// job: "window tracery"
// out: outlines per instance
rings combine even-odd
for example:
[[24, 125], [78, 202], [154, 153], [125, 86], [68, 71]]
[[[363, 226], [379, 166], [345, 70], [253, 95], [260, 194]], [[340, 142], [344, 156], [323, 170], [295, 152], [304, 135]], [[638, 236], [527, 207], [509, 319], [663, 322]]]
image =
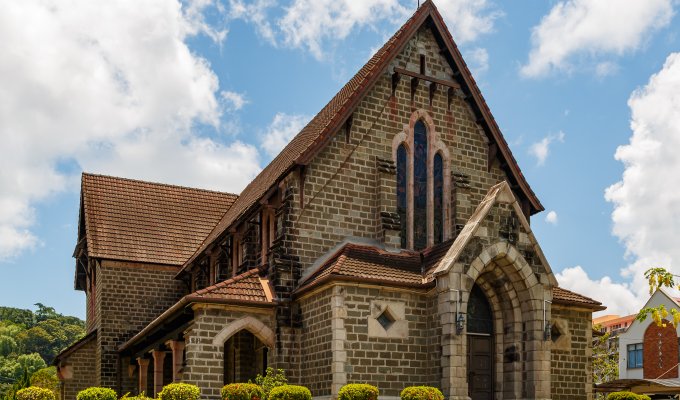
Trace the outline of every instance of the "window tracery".
[[442, 242], [450, 238], [449, 212], [451, 196], [450, 189], [449, 152], [436, 133], [433, 121], [424, 110], [417, 110], [413, 115], [408, 126], [393, 139], [393, 154], [397, 167], [396, 188], [397, 212], [400, 218], [401, 248], [419, 250]]

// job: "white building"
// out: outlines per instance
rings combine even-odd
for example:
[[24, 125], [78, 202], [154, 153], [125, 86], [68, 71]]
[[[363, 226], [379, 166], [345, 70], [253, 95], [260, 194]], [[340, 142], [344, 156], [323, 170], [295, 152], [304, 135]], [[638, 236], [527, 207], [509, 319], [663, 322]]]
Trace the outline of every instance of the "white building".
[[678, 349], [678, 338], [680, 334], [680, 327], [674, 328], [671, 322], [670, 310], [674, 308], [680, 311], [680, 303], [662, 289], [655, 292], [643, 307], [656, 307], [663, 304], [669, 312], [669, 317], [665, 328], [656, 325], [650, 315], [642, 322], [634, 320], [625, 331], [619, 334], [619, 379], [663, 379], [678, 378], [679, 374], [678, 363], [679, 358]]

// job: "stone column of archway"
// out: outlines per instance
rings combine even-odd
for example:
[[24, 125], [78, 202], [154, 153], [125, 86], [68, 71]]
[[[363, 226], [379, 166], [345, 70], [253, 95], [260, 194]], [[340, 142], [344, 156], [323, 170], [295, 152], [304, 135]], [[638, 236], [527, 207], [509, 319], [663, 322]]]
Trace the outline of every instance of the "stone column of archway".
[[[509, 391], [504, 387], [505, 394], [521, 398], [550, 399], [550, 342], [544, 339], [544, 319], [550, 321], [550, 310], [544, 308], [551, 299], [551, 292], [539, 283], [531, 268], [514, 246], [504, 242], [499, 242], [484, 249], [476, 259], [468, 266], [461, 263], [455, 264], [448, 275], [448, 288], [460, 290], [464, 295], [460, 308], [467, 307], [467, 293], [482, 274], [492, 271], [496, 274], [501, 271], [506, 280], [507, 297], [514, 300], [513, 315], [520, 317], [510, 325], [516, 338], [521, 334], [521, 344], [520, 355], [521, 371], [509, 371], [513, 382], [502, 382], [510, 387]], [[452, 348], [460, 352], [458, 356], [449, 356], [450, 362], [456, 362], [460, 367], [466, 364], [467, 343], [463, 340], [450, 340]], [[461, 398], [462, 393], [456, 386], [467, 388], [467, 383], [464, 374], [457, 374], [452, 371], [448, 374], [455, 378], [449, 384], [452, 388], [452, 398]], [[504, 374], [504, 379], [509, 375]]]
[[462, 265], [455, 265], [447, 274], [437, 277], [437, 289], [438, 297], [437, 309], [441, 325], [441, 335], [442, 354], [441, 365], [442, 371], [441, 388], [445, 396], [451, 400], [468, 400], [465, 366], [466, 362], [466, 338], [462, 332], [456, 330], [456, 317], [459, 312], [463, 312], [462, 305], [463, 281]]

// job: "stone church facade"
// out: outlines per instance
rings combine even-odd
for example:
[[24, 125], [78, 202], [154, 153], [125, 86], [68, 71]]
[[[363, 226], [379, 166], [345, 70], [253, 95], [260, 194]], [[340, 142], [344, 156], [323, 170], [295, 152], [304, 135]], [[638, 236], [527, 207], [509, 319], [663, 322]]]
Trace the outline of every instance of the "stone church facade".
[[592, 399], [590, 351], [592, 311], [604, 309], [599, 302], [560, 288], [532, 232], [530, 218], [544, 209], [525, 179], [433, 2], [427, 1], [252, 182], [237, 195], [83, 173], [74, 288], [86, 292], [88, 335], [56, 358], [65, 400], [74, 398], [78, 390], [97, 384], [123, 392], [156, 394], [163, 385], [177, 380], [199, 385], [205, 398], [217, 399], [224, 383], [247, 381], [270, 366], [284, 369], [291, 383], [306, 385], [317, 399], [334, 399], [342, 385], [358, 381], [378, 385], [382, 398], [396, 398], [406, 385], [438, 386], [449, 399]]

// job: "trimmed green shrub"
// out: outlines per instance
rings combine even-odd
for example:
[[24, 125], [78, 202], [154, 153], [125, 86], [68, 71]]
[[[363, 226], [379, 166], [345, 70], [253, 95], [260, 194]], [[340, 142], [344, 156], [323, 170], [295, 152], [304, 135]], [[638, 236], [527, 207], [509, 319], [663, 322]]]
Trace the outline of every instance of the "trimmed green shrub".
[[165, 386], [162, 390], [158, 395], [158, 400], [200, 400], [200, 390], [198, 386], [190, 384], [182, 383], [173, 383]]
[[117, 400], [117, 394], [113, 389], [100, 387], [90, 387], [79, 392], [76, 397], [76, 400]]
[[623, 391], [621, 392], [614, 392], [610, 393], [607, 397], [607, 400], [650, 400], [649, 396], [643, 395], [639, 395], [631, 392]]
[[59, 387], [59, 381], [57, 377], [56, 367], [52, 366], [45, 368], [41, 369], [33, 373], [30, 378], [31, 386], [35, 386], [51, 390], [55, 394], [55, 398]]
[[15, 396], [17, 400], [55, 400], [54, 394], [51, 390], [35, 386], [31, 386], [17, 391]]
[[367, 384], [347, 384], [342, 387], [339, 391], [338, 396], [338, 400], [377, 400], [379, 395], [379, 391], [377, 387]]
[[444, 400], [444, 396], [440, 390], [434, 387], [428, 386], [412, 386], [404, 388], [400, 394], [401, 400]]
[[261, 386], [264, 393], [263, 400], [267, 400], [269, 393], [274, 387], [281, 386], [287, 384], [287, 378], [285, 377], [285, 373], [283, 369], [274, 370], [274, 369], [268, 366], [265, 376], [258, 374], [255, 379], [255, 383]]
[[268, 400], [312, 400], [311, 393], [309, 389], [303, 386], [291, 385], [284, 385], [275, 387], [270, 391]]
[[264, 397], [264, 391], [259, 385], [251, 383], [232, 383], [224, 386], [221, 391], [221, 396], [223, 400], [262, 400]]
[[135, 396], [129, 396], [129, 393], [126, 393], [122, 398], [121, 396], [120, 400], [153, 400], [153, 398], [147, 397], [144, 392], [141, 393]]

